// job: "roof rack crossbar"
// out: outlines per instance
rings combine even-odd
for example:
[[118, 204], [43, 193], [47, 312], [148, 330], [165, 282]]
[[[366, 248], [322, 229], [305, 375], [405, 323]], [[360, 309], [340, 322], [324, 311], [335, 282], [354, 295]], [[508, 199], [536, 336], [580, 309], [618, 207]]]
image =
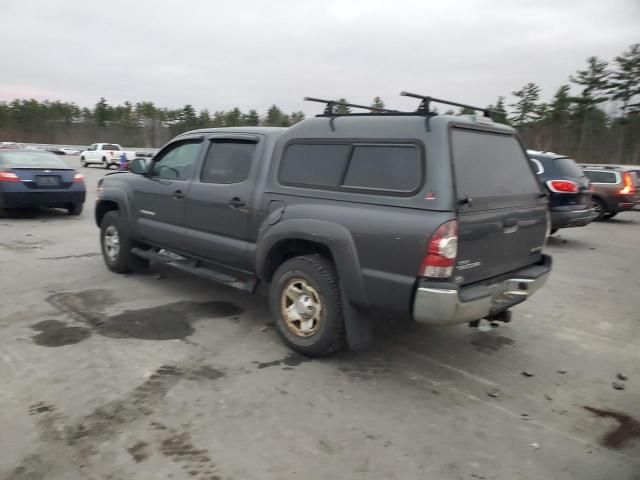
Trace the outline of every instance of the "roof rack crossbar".
[[351, 103], [332, 100], [328, 100], [311, 97], [304, 97], [303, 100], [308, 101], [322, 103], [326, 104], [324, 112], [324, 115], [336, 115], [334, 108], [336, 106], [342, 106], [363, 109], [368, 110], [373, 112], [388, 113], [396, 113], [399, 111], [394, 110], [370, 106], [360, 105]]
[[429, 96], [425, 96], [405, 91], [401, 91], [399, 95], [403, 96], [415, 98], [422, 100], [416, 112], [427, 114], [432, 113], [429, 108], [431, 102], [439, 103], [452, 106], [480, 111], [482, 111], [485, 117], [491, 118], [491, 110], [489, 109], [450, 101], [436, 98]]

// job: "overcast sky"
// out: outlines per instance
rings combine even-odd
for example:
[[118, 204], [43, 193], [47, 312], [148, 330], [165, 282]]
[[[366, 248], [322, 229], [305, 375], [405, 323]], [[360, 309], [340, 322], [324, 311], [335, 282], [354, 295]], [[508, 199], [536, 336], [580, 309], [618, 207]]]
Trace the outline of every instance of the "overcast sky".
[[416, 102], [398, 97], [398, 91], [407, 90], [484, 106], [500, 95], [506, 95], [530, 81], [540, 84], [546, 98], [593, 54], [609, 60], [640, 39], [640, 0], [481, 0], [241, 0], [237, 1], [195, 0], [177, 1], [161, 0], [2, 0], [0, 7], [0, 100], [29, 97], [68, 100], [87, 107], [103, 95], [110, 103], [149, 100], [160, 106], [177, 107], [189, 103], [197, 108], [226, 109], [237, 106], [242, 109], [257, 108], [261, 113], [274, 103], [289, 111], [302, 109], [309, 114], [320, 108], [302, 101], [302, 96], [345, 97], [352, 102], [369, 104], [377, 94], [391, 107], [412, 108]]

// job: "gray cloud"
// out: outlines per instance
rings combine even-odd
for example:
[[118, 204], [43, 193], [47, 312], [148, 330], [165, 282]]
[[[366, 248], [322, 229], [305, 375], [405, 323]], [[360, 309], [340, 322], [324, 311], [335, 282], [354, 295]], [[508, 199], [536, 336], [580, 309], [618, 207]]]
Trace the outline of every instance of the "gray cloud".
[[162, 106], [176, 107], [190, 102], [198, 108], [223, 109], [235, 107], [265, 109], [274, 102], [288, 111], [302, 109], [312, 114], [317, 108], [301, 101], [302, 96], [345, 97], [356, 103], [368, 103], [378, 94], [391, 106], [410, 109], [415, 103], [396, 95], [404, 89], [485, 105], [531, 81], [539, 83], [546, 98], [593, 54], [609, 60], [639, 40], [640, 4], [637, 0], [578, 0], [525, 2], [505, 0], [458, 0], [454, 2], [417, 0], [297, 0], [224, 2], [220, 1], [116, 0], [101, 2], [86, 0], [4, 0], [0, 18], [0, 99], [29, 96], [70, 100], [89, 106], [103, 95], [111, 102], [150, 100]]

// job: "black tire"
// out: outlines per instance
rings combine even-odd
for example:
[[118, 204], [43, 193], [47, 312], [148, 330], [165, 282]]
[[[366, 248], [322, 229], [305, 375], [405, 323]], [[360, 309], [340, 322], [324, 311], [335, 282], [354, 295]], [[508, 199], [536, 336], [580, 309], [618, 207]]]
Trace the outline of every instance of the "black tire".
[[83, 204], [81, 203], [75, 203], [67, 206], [67, 210], [69, 215], [71, 215], [76, 216], [81, 214], [83, 210]]
[[[321, 255], [306, 255], [286, 260], [275, 272], [270, 288], [269, 296], [272, 314], [275, 319], [276, 328], [286, 344], [295, 351], [303, 355], [311, 357], [323, 357], [345, 347], [345, 329], [342, 308], [342, 303], [336, 270], [332, 262]], [[288, 300], [283, 298], [289, 287], [297, 282], [303, 282], [314, 290], [319, 295], [317, 299], [321, 308], [318, 320], [313, 324], [318, 326], [313, 333], [305, 336], [295, 331], [296, 327], [290, 326], [283, 313], [283, 307]]]
[[[132, 254], [131, 249], [135, 246], [135, 242], [130, 238], [129, 233], [127, 229], [126, 222], [121, 216], [119, 211], [110, 211], [104, 215], [100, 225], [100, 243], [104, 261], [108, 268], [117, 273], [129, 273], [135, 270], [140, 270], [148, 266], [148, 261]], [[107, 232], [111, 233], [115, 230], [117, 232], [118, 248], [116, 253], [108, 253], [108, 248], [106, 244]]]
[[596, 215], [594, 218], [594, 221], [601, 221], [607, 213], [608, 213], [604, 204], [599, 198], [592, 198], [593, 208], [595, 209]]
[[550, 231], [550, 235], [554, 235], [559, 229], [560, 228], [552, 228]]
[[102, 164], [104, 169], [110, 169], [110, 164], [104, 156], [102, 159]]
[[85, 168], [88, 167], [88, 163], [87, 163], [85, 158], [83, 155], [80, 159], [80, 162], [81, 166]]
[[604, 214], [603, 218], [608, 220], [609, 219], [613, 218], [619, 213], [617, 212], [612, 212]]

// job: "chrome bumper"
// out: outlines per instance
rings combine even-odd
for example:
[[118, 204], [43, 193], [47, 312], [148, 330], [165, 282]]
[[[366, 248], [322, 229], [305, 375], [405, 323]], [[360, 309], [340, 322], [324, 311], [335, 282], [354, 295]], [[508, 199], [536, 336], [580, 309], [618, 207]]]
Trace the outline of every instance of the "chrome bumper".
[[419, 286], [416, 292], [413, 311], [413, 317], [419, 323], [434, 325], [451, 325], [470, 322], [498, 313], [524, 301], [546, 283], [550, 272], [551, 264], [550, 257], [545, 256], [545, 263], [534, 267], [513, 272], [508, 278], [492, 283], [467, 287], [459, 287], [453, 284], [448, 284], [442, 288], [434, 287], [432, 282], [429, 286]]

